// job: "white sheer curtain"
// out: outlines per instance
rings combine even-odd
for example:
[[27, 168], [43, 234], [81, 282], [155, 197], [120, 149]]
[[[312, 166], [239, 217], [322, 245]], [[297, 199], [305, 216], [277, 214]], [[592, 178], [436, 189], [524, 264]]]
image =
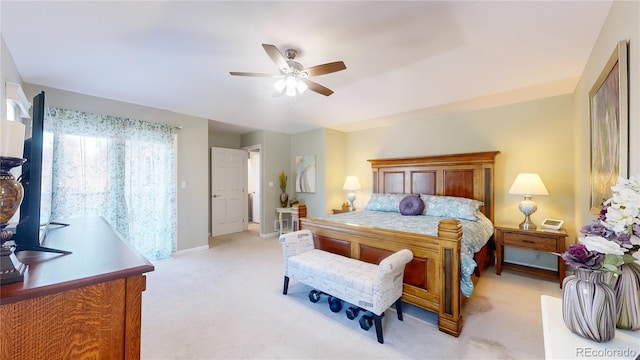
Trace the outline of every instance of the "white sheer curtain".
[[135, 248], [144, 256], [151, 260], [169, 257], [175, 252], [177, 227], [176, 222], [176, 173], [175, 136], [168, 125], [62, 109], [51, 108], [51, 118], [46, 124], [46, 130], [54, 133], [53, 192], [52, 221], [61, 221], [76, 217], [92, 215], [101, 215]]

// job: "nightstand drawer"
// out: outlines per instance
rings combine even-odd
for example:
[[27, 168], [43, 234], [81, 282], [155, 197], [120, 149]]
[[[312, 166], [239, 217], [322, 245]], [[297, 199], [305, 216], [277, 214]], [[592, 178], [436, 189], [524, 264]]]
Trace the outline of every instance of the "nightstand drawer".
[[557, 244], [555, 238], [543, 238], [538, 235], [534, 234], [529, 235], [521, 233], [514, 233], [504, 232], [503, 235], [503, 244], [506, 245], [529, 248], [537, 250], [551, 252], [556, 251]]

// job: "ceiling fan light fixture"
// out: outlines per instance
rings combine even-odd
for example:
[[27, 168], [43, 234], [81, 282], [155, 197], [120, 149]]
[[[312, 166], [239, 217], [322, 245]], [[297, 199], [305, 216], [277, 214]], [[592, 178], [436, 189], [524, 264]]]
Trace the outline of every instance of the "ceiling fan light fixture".
[[298, 83], [297, 79], [293, 76], [288, 76], [286, 79], [286, 95], [289, 96], [296, 96], [296, 90]]
[[286, 84], [284, 80], [282, 79], [278, 79], [274, 84], [275, 89], [279, 92], [282, 93], [286, 86]]
[[286, 85], [288, 89], [291, 88], [295, 88], [297, 84], [296, 78], [293, 76], [287, 76], [286, 81]]
[[307, 84], [302, 81], [298, 80], [297, 83], [296, 90], [297, 88], [298, 93], [302, 94], [304, 91], [308, 89], [308, 88]]

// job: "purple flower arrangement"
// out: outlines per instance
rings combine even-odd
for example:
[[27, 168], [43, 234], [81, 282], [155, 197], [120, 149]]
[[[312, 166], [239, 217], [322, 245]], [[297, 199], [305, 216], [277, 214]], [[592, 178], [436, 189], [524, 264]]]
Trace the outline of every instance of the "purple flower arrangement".
[[566, 252], [561, 255], [566, 264], [575, 268], [600, 269], [602, 262], [604, 258], [604, 254], [595, 251], [591, 251], [587, 249], [586, 245], [580, 244], [574, 244], [570, 245]]
[[617, 185], [612, 187], [613, 196], [604, 202], [598, 217], [588, 224], [584, 226], [580, 230], [584, 237], [579, 238], [579, 243], [571, 245], [561, 256], [567, 265], [577, 268], [608, 271], [616, 273], [620, 272], [619, 268], [622, 264], [634, 262], [640, 263], [640, 212], [640, 174], [626, 179], [620, 177]]

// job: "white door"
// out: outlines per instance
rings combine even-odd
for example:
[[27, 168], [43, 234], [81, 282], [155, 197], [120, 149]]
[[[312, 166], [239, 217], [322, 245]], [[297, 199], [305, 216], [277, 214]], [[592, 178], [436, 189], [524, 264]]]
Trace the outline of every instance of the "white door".
[[246, 230], [247, 198], [246, 186], [247, 152], [242, 150], [212, 147], [211, 150], [211, 182], [212, 236], [217, 236], [230, 233], [240, 232]]

